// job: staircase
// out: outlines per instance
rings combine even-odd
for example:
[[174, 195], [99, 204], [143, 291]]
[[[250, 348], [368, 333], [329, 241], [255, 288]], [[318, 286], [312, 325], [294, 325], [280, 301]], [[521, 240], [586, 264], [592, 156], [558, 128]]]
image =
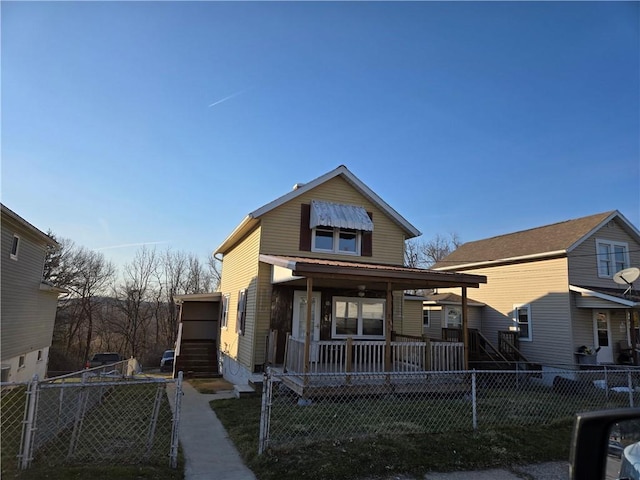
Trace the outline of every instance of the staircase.
[[176, 357], [176, 365], [175, 372], [182, 371], [186, 378], [202, 378], [219, 377], [217, 346], [215, 340], [183, 340], [180, 347], [180, 355]]

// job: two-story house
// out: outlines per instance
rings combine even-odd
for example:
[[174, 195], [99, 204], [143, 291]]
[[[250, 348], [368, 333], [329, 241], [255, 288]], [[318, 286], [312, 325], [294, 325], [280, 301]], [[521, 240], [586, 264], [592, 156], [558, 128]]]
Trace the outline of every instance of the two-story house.
[[[637, 334], [640, 280], [632, 286], [615, 282], [614, 275], [621, 270], [640, 266], [640, 232], [617, 210], [602, 213], [464, 244], [433, 267], [439, 271], [458, 271], [486, 276], [488, 282], [473, 292], [473, 299], [485, 305], [480, 310], [480, 329], [484, 336], [497, 345], [500, 332], [517, 332], [518, 348], [527, 360], [544, 365], [574, 366], [594, 360], [602, 364], [630, 361], [627, 347], [640, 342]], [[586, 358], [585, 351], [597, 351], [597, 358]]]
[[51, 345], [58, 295], [64, 291], [43, 282], [43, 270], [48, 247], [57, 245], [53, 239], [35, 227], [4, 205], [0, 205], [1, 209], [1, 317], [0, 321], [1, 337], [1, 345], [0, 356], [3, 382], [29, 381], [35, 375], [42, 379], [46, 376], [49, 350]]
[[[403, 267], [405, 240], [420, 235], [419, 231], [344, 166], [339, 167], [307, 183], [295, 185], [293, 190], [247, 215], [213, 253], [222, 260], [219, 351], [222, 375], [235, 383], [247, 383], [251, 375], [262, 370], [269, 357], [273, 363], [289, 365], [289, 370], [311, 372], [321, 364], [326, 366], [330, 355], [345, 355], [347, 363], [357, 352], [355, 345], [367, 345], [368, 368], [391, 370], [394, 357], [391, 351], [392, 333], [401, 334], [405, 331], [422, 331], [422, 303], [414, 298], [405, 300], [403, 290], [454, 287], [465, 301], [467, 287], [476, 287], [486, 279], [481, 276]], [[341, 344], [350, 344], [351, 348], [342, 349]], [[344, 360], [335, 357], [336, 365]]]

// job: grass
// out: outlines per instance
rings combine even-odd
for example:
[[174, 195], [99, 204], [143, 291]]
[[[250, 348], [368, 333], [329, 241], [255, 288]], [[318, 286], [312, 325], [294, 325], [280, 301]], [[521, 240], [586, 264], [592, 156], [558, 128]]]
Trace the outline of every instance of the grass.
[[272, 450], [261, 456], [257, 455], [260, 417], [260, 398], [247, 398], [211, 401], [211, 405], [237, 447], [246, 463], [260, 480], [291, 479], [297, 478], [312, 479], [322, 479], [387, 478], [392, 475], [408, 475], [420, 477], [431, 471], [451, 471], [493, 468], [508, 468], [513, 465], [568, 460], [570, 440], [573, 424], [571, 418], [544, 425], [535, 425], [527, 427], [502, 427], [484, 428], [477, 432], [445, 432], [434, 434], [408, 434], [392, 436], [372, 435], [362, 438], [335, 439], [331, 441], [320, 441], [285, 449]]
[[[169, 465], [169, 452], [172, 414], [162, 386], [148, 385], [128, 385], [106, 390], [101, 403], [93, 404], [85, 417], [73, 457], [67, 460], [73, 427], [73, 422], [37, 452], [31, 468], [24, 471], [17, 470], [17, 456], [21, 430], [11, 429], [12, 434], [6, 437], [5, 416], [15, 410], [14, 415], [24, 411], [24, 395], [17, 401], [3, 394], [2, 403], [3, 426], [2, 445], [2, 478], [25, 480], [54, 479], [75, 479], [110, 480], [115, 478], [126, 480], [160, 479], [177, 480], [184, 478], [184, 461], [180, 450], [178, 456], [178, 469], [172, 469]], [[38, 424], [40, 429], [46, 429], [48, 421], [55, 421], [56, 417], [46, 410], [48, 395], [59, 396], [60, 392], [51, 389], [41, 392], [40, 405], [46, 409], [42, 411]], [[147, 448], [147, 441], [156, 395], [161, 399], [153, 443]], [[73, 395], [69, 390], [64, 395]]]
[[222, 378], [194, 378], [187, 380], [189, 384], [195, 388], [199, 393], [204, 394], [212, 394], [217, 393], [223, 391], [228, 391], [233, 390], [233, 384], [230, 383]]

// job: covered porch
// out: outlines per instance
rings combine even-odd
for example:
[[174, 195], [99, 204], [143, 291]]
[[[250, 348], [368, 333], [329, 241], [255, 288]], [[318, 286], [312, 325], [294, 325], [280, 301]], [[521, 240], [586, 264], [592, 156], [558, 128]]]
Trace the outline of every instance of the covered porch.
[[415, 319], [402, 310], [405, 308], [404, 291], [459, 287], [462, 299], [462, 323], [466, 326], [468, 320], [467, 303], [467, 288], [476, 288], [487, 279], [483, 276], [425, 270], [399, 266], [295, 257], [260, 255], [260, 261], [272, 267], [271, 332], [267, 347], [267, 357], [290, 373], [299, 373], [306, 383], [313, 382], [312, 374], [333, 374], [347, 377], [351, 373], [365, 372], [369, 373], [420, 372], [461, 370], [468, 368], [469, 340], [467, 334], [458, 342], [435, 341], [419, 336], [406, 335], [395, 330], [394, 320], [403, 323], [415, 321], [421, 330], [422, 303]]

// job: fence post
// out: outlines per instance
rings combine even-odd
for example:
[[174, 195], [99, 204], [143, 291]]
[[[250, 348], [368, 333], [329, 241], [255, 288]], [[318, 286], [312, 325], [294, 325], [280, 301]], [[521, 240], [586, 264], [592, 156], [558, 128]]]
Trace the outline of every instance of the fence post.
[[173, 417], [171, 437], [170, 456], [170, 468], [177, 468], [178, 450], [179, 440], [178, 440], [182, 393], [182, 388], [183, 372], [179, 371], [177, 376]]
[[630, 369], [628, 372], [628, 383], [629, 395], [630, 407], [633, 408], [634, 406], [633, 385], [631, 371]]
[[605, 396], [607, 403], [609, 400], [609, 391], [608, 376], [608, 372], [607, 367], [608, 366], [604, 365], [604, 371], [605, 391]]
[[29, 468], [32, 460], [31, 456], [33, 445], [33, 437], [35, 430], [34, 426], [37, 419], [37, 412], [36, 412], [38, 388], [38, 376], [34, 375], [33, 379], [29, 384], [27, 390], [26, 410], [23, 422], [22, 439], [20, 447], [21, 451], [19, 455], [21, 457], [20, 468], [25, 469]]
[[472, 413], [473, 431], [477, 430], [477, 403], [476, 380], [476, 373], [475, 368], [472, 372]]
[[271, 407], [272, 403], [272, 374], [269, 367], [264, 374], [263, 379], [263, 388], [261, 406], [260, 428], [259, 435], [259, 447], [258, 451], [259, 455], [263, 454], [269, 444]]
[[156, 391], [155, 399], [152, 413], [150, 421], [148, 434], [147, 437], [147, 446], [145, 455], [145, 459], [149, 458], [154, 441], [158, 418], [162, 401], [164, 397], [164, 393], [165, 389], [163, 384], [158, 384]]

